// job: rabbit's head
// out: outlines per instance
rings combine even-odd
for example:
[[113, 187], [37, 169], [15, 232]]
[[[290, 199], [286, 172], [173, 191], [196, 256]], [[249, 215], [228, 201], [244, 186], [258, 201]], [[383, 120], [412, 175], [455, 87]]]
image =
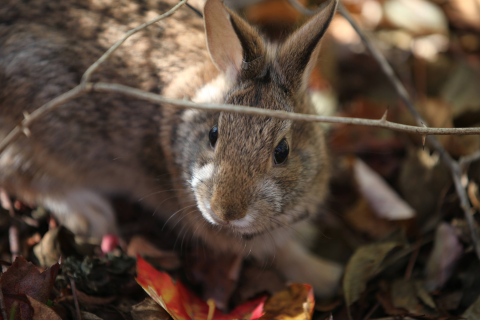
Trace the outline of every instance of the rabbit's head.
[[[183, 121], [187, 124], [182, 130], [189, 131], [182, 134], [183, 158], [183, 169], [202, 215], [209, 223], [247, 238], [286, 226], [314, 214], [325, 197], [329, 172], [328, 157], [322, 130], [317, 123], [304, 123], [223, 112], [214, 114], [190, 110], [183, 115]], [[274, 45], [264, 41], [253, 27], [225, 7], [220, 0], [207, 0], [204, 11], [208, 50], [213, 62], [230, 84], [218, 102], [231, 104], [302, 113], [315, 113], [306, 89], [309, 75], [317, 60], [321, 39], [334, 15], [338, 0], [332, 0], [329, 5], [288, 38], [283, 44]]]

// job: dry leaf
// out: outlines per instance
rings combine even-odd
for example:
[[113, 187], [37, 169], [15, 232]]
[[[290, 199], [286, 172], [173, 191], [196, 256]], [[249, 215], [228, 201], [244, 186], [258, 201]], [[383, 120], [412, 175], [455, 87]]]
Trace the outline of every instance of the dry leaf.
[[146, 298], [144, 301], [132, 307], [131, 313], [133, 320], [170, 320], [171, 318], [169, 314], [157, 303], [151, 298]]
[[354, 166], [354, 172], [359, 189], [362, 195], [366, 198], [370, 205], [375, 211], [379, 217], [390, 220], [406, 220], [415, 217], [415, 212], [405, 201], [401, 199], [393, 189], [384, 181], [382, 177], [365, 164], [362, 160], [356, 158]]
[[277, 320], [311, 319], [314, 309], [314, 296], [312, 287], [308, 285], [292, 284], [288, 289], [284, 290], [269, 298], [265, 303], [264, 310], [264, 315], [259, 319], [264, 320]]
[[389, 252], [400, 244], [396, 242], [388, 242], [386, 243], [378, 243], [360, 247], [355, 252], [349, 261], [347, 265], [343, 282], [343, 287], [345, 294], [345, 298], [348, 306], [354, 303], [359, 298], [361, 293], [365, 291], [367, 282], [375, 275], [380, 265]]
[[415, 35], [424, 35], [437, 33], [440, 34], [448, 34], [448, 22], [444, 13], [439, 6], [430, 2], [423, 0], [389, 0], [384, 3], [385, 16], [387, 20], [395, 26], [406, 30]]
[[49, 307], [45, 304], [42, 303], [27, 295], [28, 300], [34, 311], [32, 320], [61, 320], [60, 316]]
[[82, 311], [81, 314], [81, 319], [84, 320], [104, 320], [96, 315], [89, 312]]
[[14, 262], [2, 276], [0, 279], [5, 300], [6, 310], [10, 310], [13, 303], [18, 303], [15, 319], [30, 319], [33, 315], [33, 310], [27, 299], [26, 294], [41, 303], [46, 303], [48, 299], [60, 267], [58, 263], [55, 264], [41, 273], [38, 270], [32, 263], [28, 262], [22, 257], [17, 257]]
[[463, 318], [467, 320], [476, 320], [480, 319], [480, 297], [478, 297], [476, 301], [462, 314], [462, 318]]
[[451, 276], [457, 263], [463, 252], [463, 248], [459, 241], [454, 229], [449, 223], [441, 223], [437, 228], [435, 235], [435, 240], [434, 247], [426, 266], [426, 281], [425, 286], [430, 292], [442, 287]]
[[478, 297], [476, 301], [462, 314], [462, 318], [463, 318], [467, 320], [476, 320], [480, 319], [480, 297]]
[[137, 281], [147, 293], [169, 313], [174, 320], [194, 319], [201, 320], [209, 319], [214, 320], [256, 319], [261, 316], [266, 297], [261, 297], [237, 307], [233, 311], [228, 314], [224, 314], [219, 309], [214, 308], [213, 318], [208, 317], [210, 309], [209, 305], [192, 293], [179, 281], [174, 282], [168, 274], [157, 270], [140, 257], [137, 257]]
[[419, 283], [420, 282], [416, 280], [411, 280], [399, 279], [394, 281], [392, 285], [392, 294], [391, 292], [393, 307], [403, 309], [413, 314], [425, 314], [436, 315], [436, 313], [432, 313], [432, 311], [428, 309], [422, 304], [418, 298], [420, 298], [422, 302], [426, 302], [431, 308], [435, 309], [435, 305], [431, 297]]

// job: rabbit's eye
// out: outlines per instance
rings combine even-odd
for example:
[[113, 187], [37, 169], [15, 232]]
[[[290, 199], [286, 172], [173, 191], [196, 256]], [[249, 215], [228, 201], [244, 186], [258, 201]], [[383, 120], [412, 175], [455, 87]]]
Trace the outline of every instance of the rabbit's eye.
[[218, 135], [218, 128], [219, 127], [216, 126], [212, 127], [209, 133], [209, 140], [212, 147], [212, 148], [215, 147], [216, 141], [217, 143]]
[[289, 152], [289, 147], [287, 142], [286, 139], [283, 139], [277, 146], [275, 149], [273, 154], [274, 158], [274, 163], [277, 164], [282, 164], [287, 159]]

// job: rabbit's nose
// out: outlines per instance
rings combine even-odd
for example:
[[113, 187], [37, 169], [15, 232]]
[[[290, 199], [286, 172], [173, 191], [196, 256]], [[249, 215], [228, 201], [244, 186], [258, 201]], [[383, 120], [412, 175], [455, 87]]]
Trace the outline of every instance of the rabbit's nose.
[[214, 196], [211, 201], [211, 206], [212, 210], [216, 216], [220, 220], [226, 224], [230, 221], [237, 220], [242, 218], [246, 216], [247, 208], [240, 203], [236, 201], [231, 202], [223, 201], [219, 200], [217, 196]]

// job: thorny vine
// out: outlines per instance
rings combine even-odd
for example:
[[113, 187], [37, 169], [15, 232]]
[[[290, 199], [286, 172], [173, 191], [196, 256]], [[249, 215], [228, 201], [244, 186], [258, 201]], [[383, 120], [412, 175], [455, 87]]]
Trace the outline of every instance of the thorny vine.
[[[127, 32], [123, 38], [118, 41], [93, 64], [85, 72], [79, 85], [48, 102], [30, 114], [25, 114], [25, 119], [10, 132], [0, 143], [0, 154], [13, 142], [23, 134], [28, 137], [30, 134], [29, 127], [43, 116], [59, 107], [66, 102], [82, 95], [93, 91], [100, 92], [117, 92], [156, 103], [162, 103], [181, 108], [190, 108], [209, 111], [220, 111], [269, 117], [296, 121], [334, 123], [369, 126], [390, 129], [396, 131], [419, 134], [426, 138], [450, 169], [459, 199], [467, 221], [477, 257], [480, 259], [480, 249], [477, 236], [474, 230], [474, 222], [471, 207], [464, 187], [461, 180], [465, 170], [468, 164], [480, 158], [480, 151], [457, 161], [452, 158], [433, 135], [459, 135], [480, 134], [480, 127], [466, 128], [429, 128], [416, 109], [407, 91], [385, 58], [375, 47], [364, 32], [358, 26], [341, 3], [338, 10], [349, 22], [359, 35], [363, 42], [380, 65], [402, 100], [416, 119], [418, 126], [411, 126], [386, 121], [387, 111], [381, 119], [374, 120], [344, 117], [337, 117], [301, 114], [279, 111], [267, 110], [259, 108], [221, 104], [195, 103], [183, 100], [170, 99], [157, 94], [149, 93], [138, 89], [116, 84], [90, 82], [90, 77], [103, 62], [131, 36], [152, 24], [170, 16], [181, 7], [186, 4], [188, 0], [182, 0], [167, 12], [144, 24]], [[314, 15], [317, 11], [305, 8], [295, 0], [288, 0], [297, 10], [306, 15]]]

